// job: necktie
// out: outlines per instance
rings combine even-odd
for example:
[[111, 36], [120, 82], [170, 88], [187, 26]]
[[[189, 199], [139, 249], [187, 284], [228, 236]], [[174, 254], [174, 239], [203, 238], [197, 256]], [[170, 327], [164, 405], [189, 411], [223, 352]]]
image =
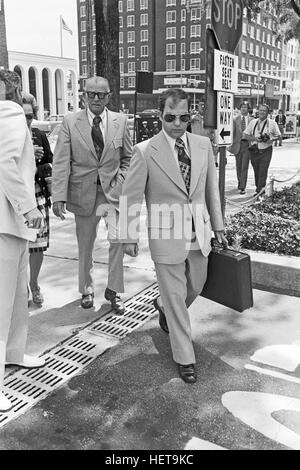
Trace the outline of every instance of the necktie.
[[92, 137], [95, 149], [98, 159], [99, 161], [101, 158], [104, 146], [104, 142], [102, 132], [99, 125], [102, 120], [100, 116], [95, 116], [93, 120], [92, 133]]
[[188, 193], [190, 188], [191, 170], [191, 162], [189, 157], [186, 152], [184, 143], [181, 138], [177, 138], [176, 140], [175, 147], [177, 148], [178, 152], [178, 160], [183, 179], [185, 183], [187, 191]]
[[246, 124], [245, 115], [244, 117], [243, 115], [242, 120], [241, 127], [243, 133], [246, 128]]

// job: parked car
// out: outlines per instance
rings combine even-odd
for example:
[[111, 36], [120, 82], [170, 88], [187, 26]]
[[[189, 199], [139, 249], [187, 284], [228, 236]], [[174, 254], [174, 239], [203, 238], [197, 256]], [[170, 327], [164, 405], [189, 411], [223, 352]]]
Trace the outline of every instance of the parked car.
[[55, 126], [51, 133], [48, 135], [48, 139], [52, 153], [54, 153], [54, 152], [58, 137], [61, 127], [61, 123], [59, 123], [55, 122]]
[[157, 109], [146, 109], [137, 113], [137, 117], [146, 118], [155, 118], [159, 117], [159, 113], [161, 112]]

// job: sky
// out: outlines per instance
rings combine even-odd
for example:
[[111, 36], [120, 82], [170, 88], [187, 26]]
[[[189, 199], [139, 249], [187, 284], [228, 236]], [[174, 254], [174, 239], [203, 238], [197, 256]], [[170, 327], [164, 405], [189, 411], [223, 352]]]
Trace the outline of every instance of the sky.
[[5, 6], [5, 11], [8, 47], [9, 51], [25, 52], [57, 56], [61, 56], [60, 35], [60, 14], [69, 28], [73, 31], [73, 35], [63, 29], [63, 57], [74, 58], [78, 59], [78, 37], [76, 0], [4, 0]]

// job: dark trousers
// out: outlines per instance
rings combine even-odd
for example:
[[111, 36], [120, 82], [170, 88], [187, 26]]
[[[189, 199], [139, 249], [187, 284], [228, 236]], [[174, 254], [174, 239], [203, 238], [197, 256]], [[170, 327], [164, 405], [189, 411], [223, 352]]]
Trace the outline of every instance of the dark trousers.
[[238, 154], [235, 155], [236, 163], [236, 169], [238, 184], [238, 188], [242, 190], [245, 190], [247, 182], [247, 181], [249, 162], [250, 157], [248, 148], [249, 144], [248, 141], [241, 141], [240, 149], [238, 153]]
[[251, 154], [251, 163], [254, 171], [256, 190], [258, 192], [266, 186], [268, 171], [272, 156], [273, 149], [272, 145], [266, 149], [261, 150], [257, 153]]

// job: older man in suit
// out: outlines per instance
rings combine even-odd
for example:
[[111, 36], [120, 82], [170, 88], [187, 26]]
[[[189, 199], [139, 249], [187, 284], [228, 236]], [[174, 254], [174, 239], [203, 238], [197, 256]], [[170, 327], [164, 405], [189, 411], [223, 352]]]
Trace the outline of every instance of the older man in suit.
[[28, 251], [28, 241], [36, 239], [36, 229], [41, 228], [43, 223], [42, 215], [36, 206], [34, 186], [35, 162], [33, 147], [22, 107], [22, 98], [20, 88], [20, 79], [17, 73], [2, 69], [0, 73], [0, 141], [1, 145], [0, 160], [0, 300], [0, 411], [5, 411], [12, 407], [12, 404], [3, 393], [4, 369], [5, 365], [13, 364], [28, 368], [44, 366], [45, 362], [42, 358], [32, 357], [25, 354], [28, 326], [27, 283]]
[[207, 258], [211, 248], [211, 233], [212, 227], [219, 242], [226, 243], [220, 203], [216, 172], [211, 144], [208, 138], [185, 132], [190, 118], [188, 96], [182, 89], [169, 89], [160, 96], [160, 117], [162, 124], [162, 131], [151, 139], [135, 146], [131, 165], [124, 185], [120, 203], [120, 237], [124, 245], [124, 252], [136, 257], [138, 245], [138, 235], [135, 225], [139, 221], [140, 207], [145, 194], [148, 213], [148, 232], [151, 255], [155, 265], [160, 295], [155, 301], [155, 306], [159, 312], [159, 322], [162, 329], [169, 333], [174, 362], [178, 364], [179, 376], [188, 383], [196, 382], [195, 359], [188, 308], [202, 290], [207, 276]]
[[236, 171], [238, 183], [238, 190], [240, 190], [240, 194], [243, 195], [246, 193], [246, 188], [248, 175], [248, 171], [250, 158], [249, 149], [248, 150], [249, 145], [248, 140], [244, 139], [243, 133], [253, 118], [249, 113], [250, 107], [248, 102], [242, 102], [240, 106], [240, 113], [234, 118], [233, 123], [233, 142], [232, 146], [228, 148], [229, 152], [233, 153], [235, 155], [236, 163]]
[[92, 254], [100, 218], [104, 216], [108, 229], [108, 237], [110, 242], [109, 253], [109, 267], [108, 280], [105, 296], [117, 313], [124, 313], [124, 306], [118, 293], [124, 292], [123, 269], [123, 250], [116, 237], [117, 212], [122, 186], [129, 166], [132, 153], [132, 145], [126, 116], [121, 114], [110, 111], [106, 107], [109, 101], [110, 89], [108, 81], [100, 76], [87, 79], [85, 93], [86, 109], [76, 113], [70, 114], [65, 116], [54, 153], [52, 190], [53, 200], [53, 211], [56, 216], [64, 219], [65, 207], [75, 214], [76, 231], [79, 255], [79, 291], [82, 295], [81, 304], [83, 308], [92, 308], [94, 303], [93, 266]]

